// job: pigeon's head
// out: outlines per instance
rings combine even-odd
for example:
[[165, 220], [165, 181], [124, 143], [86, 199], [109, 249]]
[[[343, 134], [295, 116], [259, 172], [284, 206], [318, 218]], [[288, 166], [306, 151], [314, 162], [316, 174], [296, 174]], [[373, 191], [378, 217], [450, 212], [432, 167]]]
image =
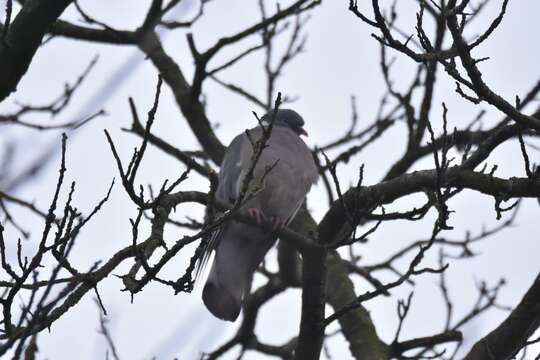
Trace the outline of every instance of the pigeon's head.
[[[274, 126], [281, 126], [288, 127], [292, 130], [299, 135], [306, 135], [307, 137], [307, 132], [303, 129], [304, 123], [303, 118], [296, 112], [292, 110], [288, 109], [278, 109], [275, 118]], [[270, 110], [260, 119], [266, 123], [270, 123], [273, 119], [275, 110]]]

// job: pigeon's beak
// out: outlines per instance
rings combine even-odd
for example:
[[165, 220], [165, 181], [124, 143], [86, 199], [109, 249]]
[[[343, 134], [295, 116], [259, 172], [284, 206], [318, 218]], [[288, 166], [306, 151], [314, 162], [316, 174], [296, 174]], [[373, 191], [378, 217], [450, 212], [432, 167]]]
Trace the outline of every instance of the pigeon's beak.
[[300, 127], [296, 129], [296, 131], [298, 134], [299, 135], [303, 135], [307, 137], [308, 137], [308, 134], [304, 128]]

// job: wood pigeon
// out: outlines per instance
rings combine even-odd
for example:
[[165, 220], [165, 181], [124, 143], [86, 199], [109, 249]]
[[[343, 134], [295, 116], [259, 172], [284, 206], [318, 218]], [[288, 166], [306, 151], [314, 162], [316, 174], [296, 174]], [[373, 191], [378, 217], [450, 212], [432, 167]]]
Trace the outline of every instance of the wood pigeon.
[[[273, 228], [286, 226], [292, 220], [302, 204], [308, 191], [318, 178], [318, 171], [311, 152], [299, 135], [308, 135], [303, 128], [304, 120], [297, 112], [287, 109], [278, 109], [274, 117], [274, 110], [270, 111], [261, 118], [262, 123], [268, 125], [274, 118], [274, 123], [271, 135], [254, 169], [254, 176], [250, 182], [251, 186], [260, 185], [263, 177], [262, 188], [251, 198], [244, 203], [240, 210], [254, 217], [258, 224], [264, 223], [272, 224]], [[238, 317], [243, 297], [250, 287], [253, 274], [277, 239], [275, 232], [265, 230], [258, 226], [250, 225], [232, 220], [228, 220], [210, 236], [199, 260], [198, 273], [208, 260], [212, 251], [215, 250], [215, 257], [202, 296], [204, 303], [211, 313], [223, 320], [234, 321]], [[236, 136], [227, 149], [224, 157], [219, 175], [219, 183], [216, 193], [216, 199], [232, 205], [240, 195], [243, 181], [252, 164], [253, 147], [264, 133], [260, 126], [249, 131], [250, 138], [244, 133]]]

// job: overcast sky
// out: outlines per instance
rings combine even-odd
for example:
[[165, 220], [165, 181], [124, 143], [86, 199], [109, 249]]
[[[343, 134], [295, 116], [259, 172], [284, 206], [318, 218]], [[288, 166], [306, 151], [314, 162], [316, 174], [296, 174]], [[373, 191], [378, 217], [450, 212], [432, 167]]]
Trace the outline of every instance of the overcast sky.
[[[105, 193], [117, 171], [102, 130], [110, 130], [123, 159], [128, 159], [137, 139], [119, 129], [131, 125], [127, 97], [133, 96], [142, 115], [151, 107], [156, 81], [156, 70], [136, 48], [94, 44], [57, 38], [39, 50], [17, 93], [0, 105], [0, 114], [13, 109], [13, 101], [36, 104], [46, 103], [62, 91], [64, 81], [74, 81], [95, 55], [99, 54], [98, 64], [58, 122], [79, 119], [104, 107], [109, 116], [97, 119], [69, 136], [67, 157], [68, 179], [77, 181], [75, 200], [79, 210], [88, 212]], [[356, 95], [361, 124], [368, 124], [374, 117], [385, 88], [379, 69], [379, 46], [370, 35], [373, 30], [347, 11], [348, 0], [326, 1], [314, 11], [305, 32], [308, 36], [307, 51], [287, 67], [277, 89], [300, 98], [292, 107], [305, 117], [310, 136], [307, 142], [312, 146], [324, 144], [344, 134], [350, 123], [350, 95]], [[111, 331], [122, 359], [195, 359], [201, 351], [210, 351], [236, 331], [238, 325], [222, 322], [210, 316], [200, 300], [200, 289], [191, 294], [174, 295], [169, 288], [151, 284], [131, 302], [119, 279], [111, 276], [99, 286], [107, 310]], [[475, 248], [482, 255], [473, 259], [452, 263], [447, 273], [458, 315], [471, 308], [476, 298], [475, 282], [486, 279], [493, 285], [503, 276], [509, 282], [501, 294], [500, 303], [511, 306], [517, 303], [539, 271], [540, 242], [536, 225], [540, 214], [540, 208], [535, 200], [526, 200], [521, 207], [516, 226], [499, 233]], [[508, 99], [524, 93], [540, 78], [540, 52], [536, 46], [540, 3], [536, 0], [510, 1], [505, 20], [490, 39], [475, 51], [477, 57], [491, 57], [480, 65], [488, 85]], [[106, 343], [98, 333], [98, 309], [88, 294], [79, 305], [53, 325], [51, 333], [43, 332], [38, 339], [42, 359], [99, 359], [105, 357]], [[102, 212], [85, 229], [74, 250], [72, 260], [82, 270], [131, 243], [131, 229], [128, 218], [136, 216], [136, 209], [118, 185]], [[205, 9], [205, 15], [192, 29], [198, 47], [205, 50], [222, 36], [232, 34], [259, 20], [257, 1], [214, 0]], [[226, 144], [238, 133], [255, 124], [251, 111], [262, 110], [208, 80], [204, 89], [208, 102], [208, 117], [219, 126], [215, 133]], [[365, 184], [375, 184], [404, 152], [406, 135], [404, 126], [399, 125], [339, 170], [343, 185], [354, 181], [360, 164], [365, 164]], [[402, 339], [439, 333], [444, 325], [444, 308], [437, 285], [438, 277], [428, 275], [418, 279], [410, 317], [405, 325]], [[261, 310], [256, 332], [265, 343], [283, 344], [298, 332], [300, 291], [292, 290], [279, 296]], [[413, 223], [402, 221], [383, 224], [367, 245], [357, 247], [367, 264], [383, 259], [406, 244], [429, 236], [435, 215], [431, 213], [425, 220]], [[467, 230], [474, 234], [497, 225], [493, 208], [493, 199], [467, 191], [450, 202], [452, 231], [445, 233], [448, 238], [463, 239]], [[486, 106], [474, 107], [455, 93], [454, 84], [443, 72], [439, 72], [432, 117], [434, 128], [441, 129], [441, 101], [448, 105], [450, 127], [466, 125], [482, 109], [489, 110], [484, 122], [487, 128], [502, 117]], [[154, 129], [155, 133], [179, 147], [190, 150], [199, 148], [168, 88], [164, 87]], [[118, 29], [133, 29], [141, 24], [148, 2], [123, 0], [107, 1], [83, 0], [79, 3], [89, 13]], [[60, 132], [40, 133], [0, 127], [0, 140], [4, 143], [16, 138], [25, 143], [24, 150], [18, 153], [18, 164], [25, 164], [49, 148], [58, 151]], [[396, 326], [395, 303], [413, 289], [404, 285], [387, 297], [366, 303], [382, 340], [392, 341]], [[155, 149], [150, 148], [142, 164], [140, 182], [159, 186], [165, 178], [175, 179], [185, 168]], [[265, 87], [262, 58], [259, 54], [232, 67], [221, 77], [263, 96]], [[56, 181], [58, 161], [57, 156], [43, 175], [18, 191], [17, 196], [34, 200], [43, 210], [47, 207]], [[499, 164], [498, 176], [525, 176], [516, 141], [496, 150], [487, 164]], [[164, 35], [165, 50], [176, 60], [189, 78], [193, 70], [184, 30], [178, 30]], [[505, 312], [493, 310], [465, 327], [465, 335], [474, 340], [486, 334], [504, 318]], [[415, 64], [398, 54], [398, 59], [391, 71], [396, 87], [403, 88], [408, 84]], [[416, 0], [401, 0], [399, 5], [400, 27], [408, 33], [414, 32]], [[481, 32], [498, 12], [501, 1], [492, 0], [492, 4], [468, 30], [467, 35], [472, 36]], [[194, 247], [189, 247], [164, 270], [163, 277], [177, 279], [183, 272]], [[308, 196], [308, 205], [318, 220], [327, 210], [327, 200], [320, 185]], [[330, 352], [337, 360], [350, 358], [346, 343], [337, 336], [330, 341]], [[196, 2], [186, 0], [173, 12], [176, 20], [188, 19], [197, 10]], [[232, 51], [225, 51], [212, 65], [217, 65], [260, 39], [255, 36]], [[40, 233], [40, 221], [24, 212], [15, 210], [36, 236]], [[181, 206], [174, 217], [201, 216], [203, 209], [198, 206]], [[194, 175], [181, 188], [208, 191], [207, 183]], [[402, 200], [390, 209], [402, 209], [420, 204], [422, 195]], [[171, 227], [166, 230], [166, 240], [175, 241], [183, 232]], [[432, 158], [428, 156], [413, 169], [433, 168]], [[76, 22], [80, 20], [70, 7], [64, 17]], [[436, 251], [425, 260], [427, 264], [436, 264]], [[35, 243], [35, 237], [24, 245], [29, 254]], [[122, 275], [129, 266], [129, 261], [114, 272]], [[366, 291], [366, 284], [358, 280], [357, 292]], [[246, 360], [265, 358], [248, 352]], [[275, 252], [268, 257], [271, 267], [275, 267]], [[531, 148], [532, 162], [537, 161], [538, 153]], [[141, 238], [149, 231], [146, 223], [141, 230]], [[234, 359], [237, 352], [230, 352], [226, 359]], [[268, 9], [274, 9], [274, 1], [267, 1]], [[387, 273], [382, 279], [391, 280]]]

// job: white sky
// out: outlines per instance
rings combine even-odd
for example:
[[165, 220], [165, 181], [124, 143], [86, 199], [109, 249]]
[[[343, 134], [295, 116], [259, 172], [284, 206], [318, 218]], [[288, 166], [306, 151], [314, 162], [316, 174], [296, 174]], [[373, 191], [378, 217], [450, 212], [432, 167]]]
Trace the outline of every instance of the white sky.
[[[152, 102], [157, 70], [135, 48], [102, 45], [55, 38], [38, 52], [16, 95], [0, 106], [0, 114], [12, 108], [14, 100], [35, 104], [46, 103], [60, 93], [65, 81], [73, 81], [96, 53], [100, 55], [98, 64], [58, 122], [79, 118], [98, 109], [99, 103], [88, 99], [105, 97], [104, 107], [109, 115], [94, 121], [69, 138], [67, 158], [68, 179], [77, 181], [76, 204], [87, 213], [105, 193], [117, 170], [103, 134], [103, 128], [109, 129], [124, 160], [128, 159], [137, 139], [119, 130], [131, 124], [127, 96], [134, 97], [141, 115], [145, 114]], [[292, 107], [305, 117], [310, 145], [321, 145], [340, 136], [350, 125], [350, 94], [357, 96], [361, 126], [371, 122], [385, 89], [379, 69], [379, 46], [370, 36], [372, 30], [347, 11], [348, 0], [327, 1], [314, 11], [306, 30], [308, 36], [307, 51], [287, 67], [277, 89], [300, 98]], [[171, 290], [160, 285], [150, 285], [130, 303], [129, 294], [120, 291], [121, 281], [111, 276], [98, 287], [109, 313], [111, 331], [122, 359], [195, 359], [200, 351], [210, 351], [236, 331], [237, 325], [221, 322], [209, 315], [200, 300], [200, 291], [174, 296]], [[540, 212], [537, 201], [527, 199], [521, 208], [516, 225], [473, 248], [482, 254], [472, 260], [454, 262], [448, 271], [457, 317], [469, 309], [476, 299], [475, 282], [485, 279], [494, 284], [503, 276], [509, 282], [501, 293], [500, 302], [506, 305], [515, 305], [540, 270], [537, 259], [540, 243], [535, 225]], [[474, 52], [477, 57], [491, 56], [490, 60], [480, 65], [489, 86], [509, 99], [526, 92], [539, 78], [540, 53], [534, 45], [540, 2], [533, 0], [510, 2], [505, 20], [492, 37]], [[106, 344], [98, 332], [98, 310], [89, 293], [76, 308], [53, 325], [51, 334], [44, 332], [39, 336], [40, 358], [59, 359], [99, 359], [105, 357]], [[132, 242], [129, 219], [137, 213], [118, 182], [110, 200], [99, 215], [85, 229], [74, 250], [72, 260], [81, 269], [87, 269], [96, 259], [103, 259]], [[259, 20], [257, 2], [213, 0], [205, 9], [205, 15], [192, 29], [198, 48], [205, 49], [222, 36], [232, 34]], [[227, 92], [209, 80], [205, 85], [209, 118], [220, 125], [216, 133], [225, 144], [244, 129], [255, 125], [251, 110], [261, 111], [235, 94]], [[354, 181], [360, 164], [365, 164], [365, 184], [375, 184], [404, 151], [406, 129], [400, 125], [339, 170], [344, 185]], [[427, 275], [418, 279], [411, 312], [402, 334], [401, 340], [440, 332], [444, 323], [444, 307], [437, 286], [438, 277]], [[278, 297], [261, 310], [256, 330], [262, 342], [280, 345], [294, 336], [298, 328], [300, 293], [294, 290]], [[431, 213], [425, 220], [413, 223], [402, 221], [384, 224], [367, 245], [356, 247], [366, 264], [381, 260], [412, 241], [428, 237], [434, 217]], [[468, 229], [474, 234], [497, 224], [491, 198], [465, 192], [449, 203], [454, 213], [449, 221], [456, 229], [443, 235], [461, 240]], [[153, 132], [179, 147], [190, 150], [199, 148], [168, 90], [165, 86]], [[83, 0], [79, 3], [89, 13], [117, 28], [133, 29], [142, 22], [147, 2]], [[439, 70], [432, 119], [434, 128], [441, 129], [441, 102], [448, 104], [450, 127], [466, 125], [479, 111], [455, 93], [453, 82]], [[392, 341], [396, 326], [395, 306], [397, 299], [406, 297], [412, 288], [406, 284], [387, 297], [366, 303], [382, 340]], [[60, 143], [59, 132], [47, 134], [1, 127], [0, 141], [7, 142], [17, 136], [26, 144], [17, 161], [22, 164], [39, 155], [45, 147]], [[185, 168], [151, 147], [143, 163], [139, 181], [159, 186], [165, 178], [175, 179]], [[266, 87], [259, 54], [236, 65], [221, 76], [262, 96]], [[48, 171], [17, 193], [23, 198], [34, 199], [41, 208], [46, 209], [56, 182], [58, 158]], [[498, 176], [525, 176], [517, 142], [513, 142], [496, 151], [487, 164], [498, 163]], [[166, 36], [165, 47], [190, 78], [193, 68], [184, 30], [177, 30]], [[465, 327], [465, 336], [474, 341], [488, 332], [504, 318], [505, 312], [494, 310]], [[397, 88], [407, 87], [414, 64], [400, 56], [392, 71]], [[402, 0], [400, 4], [401, 28], [413, 32], [417, 1]], [[163, 277], [175, 279], [181, 275], [193, 250], [190, 246], [164, 270]], [[320, 186], [310, 193], [308, 203], [317, 219], [327, 210], [327, 200]], [[495, 1], [467, 32], [469, 36], [479, 34], [497, 13], [500, 1]], [[330, 341], [330, 353], [339, 360], [351, 357], [343, 340], [337, 338]], [[179, 219], [202, 214], [202, 208], [195, 206], [181, 206], [174, 215]], [[40, 233], [40, 221], [23, 211], [17, 211], [36, 236]], [[206, 191], [207, 183], [194, 176], [181, 187]], [[186, 1], [177, 12], [183, 20], [195, 11], [194, 3]], [[238, 46], [214, 60], [213, 65], [218, 65], [241, 50]], [[399, 202], [400, 209], [419, 204], [420, 197], [412, 197]], [[488, 128], [502, 117], [491, 110], [484, 119]], [[183, 234], [173, 227], [166, 230], [166, 240], [173, 241]], [[431, 156], [426, 158], [413, 169], [433, 168]], [[132, 68], [130, 77], [124, 79], [114, 74], [125, 68]], [[435, 264], [437, 251], [433, 251], [425, 264]], [[70, 8], [66, 18], [77, 21], [79, 17]], [[260, 39], [256, 36], [241, 45], [246, 48]], [[131, 263], [127, 263], [113, 273], [122, 275]], [[358, 281], [358, 293], [367, 290], [366, 283]], [[24, 244], [29, 254], [36, 237]], [[246, 360], [265, 358], [248, 352]], [[140, 233], [143, 239], [149, 228], [146, 223]], [[237, 352], [230, 352], [224, 359], [234, 359]], [[533, 162], [539, 157], [530, 149]], [[272, 265], [275, 255], [272, 251], [269, 260]]]

